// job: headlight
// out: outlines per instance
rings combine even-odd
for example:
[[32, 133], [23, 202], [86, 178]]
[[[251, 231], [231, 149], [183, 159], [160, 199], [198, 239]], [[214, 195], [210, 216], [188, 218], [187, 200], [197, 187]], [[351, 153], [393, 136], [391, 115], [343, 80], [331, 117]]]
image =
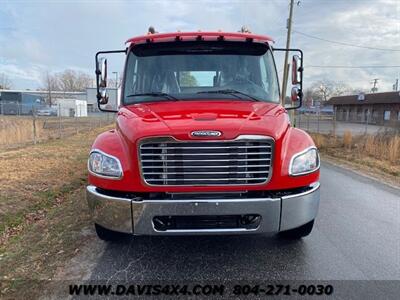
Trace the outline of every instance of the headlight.
[[314, 147], [310, 147], [303, 151], [294, 155], [291, 160], [289, 168], [289, 174], [293, 176], [302, 175], [306, 174], [311, 173], [319, 169], [320, 165], [320, 162], [318, 150]]
[[95, 175], [100, 177], [104, 177], [112, 179], [118, 179], [122, 177], [122, 168], [119, 160], [115, 157], [107, 154], [99, 150], [92, 150], [89, 156], [88, 165], [88, 170]]

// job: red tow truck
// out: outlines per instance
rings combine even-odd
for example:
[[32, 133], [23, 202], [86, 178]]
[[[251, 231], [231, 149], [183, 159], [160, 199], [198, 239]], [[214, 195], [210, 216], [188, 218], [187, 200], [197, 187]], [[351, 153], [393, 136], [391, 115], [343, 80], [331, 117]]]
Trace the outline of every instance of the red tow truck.
[[[125, 235], [173, 235], [278, 233], [282, 236], [297, 239], [310, 234], [317, 214], [320, 196], [319, 192], [320, 160], [318, 151], [311, 137], [305, 132], [292, 126], [287, 111], [300, 107], [302, 102], [303, 70], [303, 53], [297, 49], [275, 49], [271, 37], [240, 32], [176, 32], [172, 33], [154, 33], [128, 39], [125, 50], [103, 51], [96, 53], [96, 68], [98, 105], [101, 110], [116, 112], [116, 128], [100, 134], [94, 142], [88, 159], [89, 182], [87, 189], [87, 199], [98, 237], [109, 242]], [[121, 88], [120, 102], [116, 110], [107, 110], [107, 60], [102, 56], [119, 52], [126, 56]], [[292, 59], [292, 89], [290, 106], [282, 105], [274, 56], [275, 51], [299, 51]]]

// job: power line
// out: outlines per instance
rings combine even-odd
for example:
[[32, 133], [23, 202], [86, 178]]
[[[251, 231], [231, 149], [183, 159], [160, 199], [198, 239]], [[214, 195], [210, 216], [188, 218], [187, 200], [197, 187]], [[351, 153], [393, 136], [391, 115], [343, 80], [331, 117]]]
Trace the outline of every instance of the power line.
[[400, 68], [400, 65], [396, 65], [388, 66], [377, 65], [373, 66], [374, 65], [368, 66], [352, 66], [336, 65], [338, 66], [332, 65], [325, 65], [327, 66], [319, 65], [308, 65], [310, 66], [305, 66], [305, 68], [338, 68], [357, 69], [363, 69], [382, 68]]
[[365, 49], [372, 50], [385, 51], [396, 52], [400, 52], [400, 49], [395, 49], [381, 48], [365, 46], [352, 44], [344, 42], [336, 41], [323, 38], [300, 32], [296, 30], [292, 30], [293, 32], [306, 37], [310, 38], [327, 42], [340, 45], [352, 47]]

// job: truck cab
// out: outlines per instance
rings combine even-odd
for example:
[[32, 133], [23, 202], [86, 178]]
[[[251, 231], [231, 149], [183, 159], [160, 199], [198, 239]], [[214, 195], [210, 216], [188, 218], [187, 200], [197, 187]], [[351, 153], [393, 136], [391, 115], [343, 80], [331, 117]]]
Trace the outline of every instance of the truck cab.
[[98, 135], [94, 143], [88, 159], [89, 183], [87, 190], [87, 199], [99, 239], [114, 240], [126, 234], [137, 235], [173, 235], [278, 233], [283, 237], [300, 238], [310, 234], [317, 214], [319, 202], [319, 154], [311, 137], [305, 132], [291, 125], [288, 110], [300, 107], [302, 102], [303, 54], [299, 49], [292, 63], [292, 90], [290, 106], [286, 107], [281, 98], [273, 52], [290, 50], [273, 48], [271, 37], [247, 33], [201, 32], [178, 32], [174, 33], [153, 33], [129, 39], [125, 50], [101, 51], [96, 54], [97, 97], [100, 110], [107, 111], [107, 61], [102, 55], [119, 52], [126, 56], [118, 110], [110, 110], [116, 113], [116, 128]]

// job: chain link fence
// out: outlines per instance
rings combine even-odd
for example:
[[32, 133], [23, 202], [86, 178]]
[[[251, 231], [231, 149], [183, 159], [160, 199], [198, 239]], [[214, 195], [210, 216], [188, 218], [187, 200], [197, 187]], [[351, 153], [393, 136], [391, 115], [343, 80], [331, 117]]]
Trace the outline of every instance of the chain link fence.
[[331, 114], [311, 113], [303, 113], [296, 111], [292, 122], [295, 126], [311, 133], [330, 134], [336, 136], [343, 136], [346, 131], [354, 135], [361, 135], [370, 134], [374, 135], [389, 132], [400, 133], [400, 120], [395, 119], [384, 120], [384, 115], [381, 120], [372, 119], [372, 116], [368, 116], [362, 119], [358, 114], [346, 116], [346, 121], [344, 121], [341, 115], [335, 111]]
[[44, 107], [28, 105], [23, 105], [15, 103], [12, 105], [2, 103], [0, 114], [0, 149], [16, 148], [22, 146], [30, 144], [34, 144], [52, 139], [62, 139], [72, 135], [88, 131], [111, 124], [115, 121], [115, 115], [111, 113], [93, 113], [87, 114], [86, 108], [76, 106], [72, 108], [69, 106], [58, 105], [53, 107]]
[[[104, 126], [114, 122], [115, 115], [110, 113], [87, 113], [86, 104], [82, 107], [78, 105], [73, 106], [60, 104], [52, 107], [35, 105], [27, 105], [16, 103], [0, 103], [0, 148], [15, 147], [26, 144], [35, 144], [49, 139], [62, 138], [81, 132]], [[324, 113], [295, 111], [292, 124], [297, 127], [312, 133], [329, 134], [335, 136], [342, 136], [347, 132], [353, 135], [374, 135], [392, 132], [400, 134], [400, 117], [393, 115], [387, 120], [385, 115], [377, 116], [367, 115], [363, 117], [357, 113], [344, 115], [340, 112]]]

